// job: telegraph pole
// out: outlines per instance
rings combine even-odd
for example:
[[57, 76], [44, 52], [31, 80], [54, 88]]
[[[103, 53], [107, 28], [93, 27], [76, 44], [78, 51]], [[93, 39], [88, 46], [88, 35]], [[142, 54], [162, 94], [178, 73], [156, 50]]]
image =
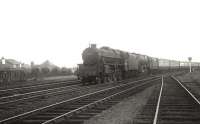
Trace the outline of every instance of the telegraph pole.
[[190, 74], [192, 70], [191, 65], [192, 57], [188, 57], [189, 62]]

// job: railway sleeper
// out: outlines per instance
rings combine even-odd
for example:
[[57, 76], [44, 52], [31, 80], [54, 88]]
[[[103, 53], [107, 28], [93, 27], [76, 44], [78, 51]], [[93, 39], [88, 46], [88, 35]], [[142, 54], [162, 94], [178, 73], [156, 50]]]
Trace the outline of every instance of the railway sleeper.
[[[59, 109], [61, 110], [57, 110], [47, 111], [48, 112], [47, 113], [51, 114], [49, 113], [62, 113], [60, 114], [66, 113], [74, 109], [70, 109], [66, 110], [67, 109], [63, 110]], [[46, 113], [46, 112], [45, 112], [45, 113]]]
[[44, 116], [53, 115], [58, 116], [62, 114], [64, 114], [64, 112], [60, 113], [62, 112], [49, 113], [50, 112], [46, 113], [48, 112], [44, 113], [38, 114], [43, 116], [44, 114]]
[[177, 116], [173, 115], [168, 116], [170, 115], [166, 116], [164, 116], [163, 118], [163, 116], [159, 119], [162, 120], [166, 121], [167, 119], [167, 121], [172, 120], [176, 122], [181, 121], [181, 122], [190, 121], [194, 122], [197, 121], [198, 121], [199, 123], [200, 119], [199, 117], [191, 117], [176, 115]]
[[198, 112], [197, 114], [196, 111], [192, 110], [190, 111], [162, 111], [160, 114], [164, 116], [167, 115], [178, 115], [176, 114], [181, 115], [192, 116], [199, 115], [200, 113]]
[[[77, 104], [73, 105], [71, 105], [65, 108], [65, 109], [69, 109], [67, 108], [71, 109], [75, 109], [81, 107], [83, 105]], [[85, 105], [85, 104], [84, 103], [84, 105]]]
[[200, 118], [197, 116], [189, 114], [183, 114], [177, 113], [176, 115], [172, 114], [168, 115], [161, 115], [163, 116], [159, 119], [163, 120], [161, 119], [167, 119], [171, 120], [185, 118], [182, 120], [194, 120], [192, 119], [196, 120], [197, 118], [199, 122]]
[[151, 115], [141, 115], [136, 118], [137, 119], [147, 120], [151, 120], [155, 117]]
[[160, 121], [159, 124], [199, 124], [199, 122], [187, 121], [183, 121], [185, 122], [179, 121], [180, 122], [168, 120], [167, 122], [165, 121]]
[[92, 113], [94, 112], [84, 112], [86, 111], [79, 113], [79, 115], [83, 115], [92, 117], [93, 116], [97, 114], [96, 112]]
[[[191, 104], [187, 104], [189, 103], [185, 104], [163, 104], [159, 106], [163, 107], [167, 106], [165, 107], [174, 107], [172, 106], [177, 107], [183, 107], [181, 106], [186, 107], [188, 107], [186, 106], [191, 107]], [[193, 105], [192, 107], [194, 107]]]
[[153, 124], [153, 121], [148, 119], [144, 120], [135, 120], [134, 119], [133, 124]]
[[84, 119], [86, 120], [92, 117], [89, 115], [83, 114], [79, 114], [75, 117], [71, 116], [73, 117], [70, 117], [70, 121], [72, 119]]
[[186, 111], [189, 110], [193, 110], [191, 109], [195, 110], [196, 109], [191, 106], [183, 107], [185, 106], [181, 106], [177, 107], [179, 106], [173, 107], [175, 106], [168, 106], [170, 107], [162, 108], [162, 112], [164, 110], [165, 111], [178, 110], [182, 110]]
[[82, 124], [85, 119], [69, 119], [71, 120], [67, 120], [60, 123], [58, 124]]
[[43, 119], [38, 120], [26, 119], [28, 120], [24, 120], [20, 122], [16, 122], [15, 124], [40, 124], [45, 121], [47, 120], [41, 120]]
[[53, 115], [38, 115], [30, 118], [30, 119], [37, 120], [44, 120], [42, 119], [47, 120], [48, 120], [52, 118], [56, 117], [56, 116], [52, 114]]

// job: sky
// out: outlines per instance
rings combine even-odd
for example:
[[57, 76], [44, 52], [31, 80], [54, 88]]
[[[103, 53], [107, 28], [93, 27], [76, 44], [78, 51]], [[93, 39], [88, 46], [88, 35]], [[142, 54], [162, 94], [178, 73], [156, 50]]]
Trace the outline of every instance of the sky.
[[200, 0], [125, 0], [16, 0], [0, 0], [0, 57], [12, 58], [28, 64], [33, 61], [37, 64], [43, 63], [46, 59], [59, 66], [73, 67], [82, 62], [81, 52], [90, 45], [88, 43], [96, 43], [97, 47], [108, 46], [112, 48], [123, 50], [128, 52], [132, 52], [149, 55], [154, 57], [186, 61], [190, 55], [193, 59], [192, 61], [200, 62]]

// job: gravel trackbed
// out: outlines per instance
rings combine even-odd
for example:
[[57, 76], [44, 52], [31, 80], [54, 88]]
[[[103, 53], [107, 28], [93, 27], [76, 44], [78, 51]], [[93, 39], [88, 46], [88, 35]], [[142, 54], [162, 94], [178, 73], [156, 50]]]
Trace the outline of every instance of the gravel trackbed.
[[152, 86], [148, 88], [147, 88], [141, 92], [138, 93], [133, 96], [131, 96], [123, 101], [117, 104], [109, 109], [104, 111], [98, 115], [97, 115], [93, 117], [89, 120], [85, 121], [84, 124], [132, 124], [135, 116], [142, 108], [146, 103], [153, 90], [155, 87], [156, 86]]

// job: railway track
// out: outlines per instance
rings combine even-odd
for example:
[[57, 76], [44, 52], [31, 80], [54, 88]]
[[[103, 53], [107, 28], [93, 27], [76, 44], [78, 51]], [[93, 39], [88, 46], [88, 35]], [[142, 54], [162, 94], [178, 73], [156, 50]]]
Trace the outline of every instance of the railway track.
[[198, 99], [196, 97], [198, 96], [193, 95], [185, 86], [174, 77], [170, 78], [169, 77], [162, 79], [162, 84], [158, 86], [151, 96], [146, 105], [143, 109], [136, 117], [134, 121], [134, 124], [199, 124], [200, 122], [200, 103]]
[[200, 83], [198, 82], [182, 82], [182, 83], [192, 94], [196, 96], [196, 98], [200, 99], [200, 91], [199, 93], [200, 89]]
[[[41, 97], [43, 100], [44, 96], [53, 96], [63, 94], [68, 92], [68, 93], [76, 90], [77, 91], [82, 90], [80, 89], [84, 90], [88, 90], [86, 89], [91, 87], [85, 86], [83, 88], [80, 82], [71, 82], [70, 81], [69, 86], [66, 84], [64, 84], [68, 86], [61, 86], [56, 88], [46, 89], [45, 87], [45, 90], [37, 90], [37, 91], [21, 93], [8, 96], [2, 97], [0, 97], [0, 108], [2, 108], [6, 109], [7, 107], [5, 106], [8, 106], [14, 103], [14, 105], [17, 105], [19, 103], [23, 103], [23, 105], [26, 101], [31, 100], [31, 101], [40, 99]], [[16, 89], [11, 89], [5, 91], [15, 90], [19, 90], [18, 88]], [[19, 89], [21, 90], [25, 88], [23, 88]], [[122, 81], [120, 82], [124, 82], [126, 81]], [[46, 86], [46, 85], [47, 84], [43, 85]], [[30, 88], [29, 86], [28, 89]], [[26, 88], [28, 87], [24, 87]], [[74, 84], [71, 84], [72, 83]]]
[[12, 96], [0, 97], [0, 107], [4, 107], [5, 110], [6, 107], [4, 106], [7, 106], [13, 103], [16, 105], [17, 104], [21, 102], [24, 102], [28, 100], [32, 100], [32, 101], [37, 99], [39, 98], [43, 98], [43, 96], [54, 96], [60, 94], [61, 94], [75, 90], [79, 90], [81, 88], [81, 84], [78, 83], [73, 85], [67, 86], [66, 86], [55, 88], [45, 90], [41, 90], [32, 92], [25, 93], [13, 95]]
[[26, 112], [31, 111], [38, 108], [50, 105], [55, 103], [60, 102], [64, 100], [69, 99], [85, 94], [99, 90], [103, 89], [106, 87], [112, 87], [120, 84], [116, 83], [111, 83], [109, 84], [101, 84], [97, 85], [81, 86], [83, 85], [77, 86], [71, 86], [65, 89], [56, 91], [57, 92], [50, 92], [50, 93], [33, 96], [29, 96], [28, 98], [24, 98], [10, 101], [1, 103], [0, 106], [0, 115], [3, 114], [0, 117], [0, 121], [2, 119], [11, 117], [17, 114], [20, 114]]
[[33, 124], [37, 124], [43, 123], [43, 124], [55, 122], [65, 121], [76, 122], [80, 123], [92, 116], [94, 114], [96, 114], [118, 102], [124, 98], [125, 97], [129, 96], [134, 93], [140, 91], [140, 90], [153, 84], [157, 79], [157, 81], [161, 78], [159, 77], [153, 77], [155, 78], [150, 78], [138, 81], [130, 82], [132, 83], [121, 84], [117, 86], [97, 91], [77, 97], [44, 107], [25, 113], [12, 117], [5, 119], [0, 121], [0, 123], [11, 123], [18, 124], [16, 123], [23, 124], [29, 123]]
[[70, 80], [68, 81], [59, 81], [47, 83], [41, 84], [34, 84], [30, 86], [17, 87], [13, 88], [4, 89], [0, 89], [0, 98], [3, 97], [10, 96], [18, 94], [24, 94], [30, 92], [42, 90], [57, 88], [67, 86], [76, 84], [80, 84], [80, 81], [78, 80]]

